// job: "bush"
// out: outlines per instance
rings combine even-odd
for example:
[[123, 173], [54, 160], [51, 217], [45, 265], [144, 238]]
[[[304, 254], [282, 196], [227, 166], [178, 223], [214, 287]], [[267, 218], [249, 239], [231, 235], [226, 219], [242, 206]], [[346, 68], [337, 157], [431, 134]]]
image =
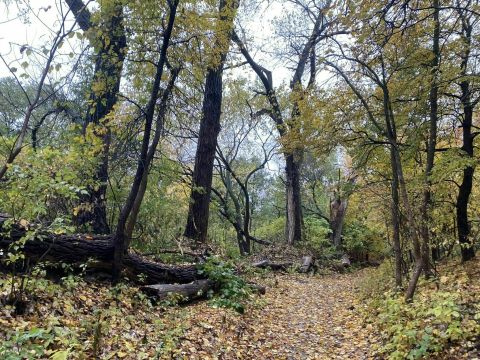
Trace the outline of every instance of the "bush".
[[372, 322], [376, 325], [383, 337], [383, 345], [379, 350], [381, 357], [392, 360], [409, 359], [420, 359], [439, 354], [451, 345], [465, 340], [472, 339], [480, 333], [480, 318], [476, 306], [465, 302], [465, 298], [470, 296], [462, 285], [468, 283], [468, 278], [460, 276], [454, 279], [443, 275], [436, 284], [431, 281], [420, 281], [414, 301], [410, 303], [405, 302], [403, 294], [385, 290], [393, 286], [391, 275], [391, 264], [385, 263], [380, 268], [370, 272], [371, 276], [365, 276], [367, 282], [362, 290], [366, 298], [370, 299], [368, 310], [366, 314], [367, 321]]
[[284, 216], [281, 217], [279, 217], [256, 229], [254, 235], [259, 238], [276, 243], [285, 242], [285, 224], [286, 220]]
[[342, 237], [343, 241], [343, 247], [354, 260], [363, 260], [366, 254], [370, 254], [372, 253], [378, 255], [384, 253], [384, 244], [382, 232], [367, 225], [364, 221], [355, 220], [346, 223], [344, 229]]
[[331, 231], [330, 227], [328, 223], [325, 219], [309, 216], [304, 218], [305, 230], [305, 238], [309, 248], [314, 252], [317, 257], [321, 257], [328, 258], [334, 255], [335, 250], [329, 238]]
[[201, 267], [200, 272], [206, 275], [210, 279], [216, 283], [218, 287], [218, 294], [214, 295], [212, 291], [209, 295], [212, 305], [219, 307], [231, 308], [240, 313], [244, 313], [245, 308], [244, 301], [248, 298], [251, 293], [251, 289], [245, 281], [239, 276], [235, 274], [235, 268], [233, 263], [221, 260], [217, 257], [210, 257]]

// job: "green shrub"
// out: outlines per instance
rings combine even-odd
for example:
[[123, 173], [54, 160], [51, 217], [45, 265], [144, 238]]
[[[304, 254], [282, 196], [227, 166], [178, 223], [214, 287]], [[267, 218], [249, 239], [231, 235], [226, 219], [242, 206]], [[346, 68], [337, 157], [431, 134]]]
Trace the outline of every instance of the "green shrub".
[[441, 292], [430, 282], [423, 280], [419, 283], [414, 301], [410, 303], [405, 302], [403, 293], [385, 290], [393, 286], [390, 263], [384, 263], [380, 268], [372, 271], [370, 276], [366, 276], [366, 282], [363, 286], [362, 293], [370, 298], [368, 310], [366, 317], [377, 326], [383, 338], [383, 344], [379, 351], [382, 358], [394, 360], [406, 359], [415, 360], [437, 355], [453, 343], [472, 338], [480, 332], [480, 325], [477, 319], [472, 314], [472, 310], [465, 307], [462, 301], [462, 294], [453, 287], [444, 284]]
[[263, 225], [255, 230], [255, 236], [262, 239], [276, 243], [280, 243], [285, 241], [285, 221], [286, 221], [284, 216], [275, 219]]
[[40, 328], [34, 328], [27, 330], [17, 330], [7, 333], [6, 340], [0, 343], [0, 358], [6, 360], [35, 359], [43, 359], [48, 358], [56, 360], [68, 359], [69, 350], [48, 350], [47, 348], [53, 343], [58, 341], [58, 329], [54, 330], [51, 328], [46, 329]]
[[363, 221], [358, 220], [354, 220], [345, 224], [342, 236], [344, 248], [351, 257], [356, 260], [363, 260], [366, 254], [382, 255], [384, 252], [384, 243], [382, 231], [370, 226]]
[[200, 272], [206, 275], [210, 279], [216, 283], [218, 287], [218, 292], [215, 296], [212, 291], [209, 295], [213, 306], [220, 307], [231, 308], [240, 313], [244, 313], [245, 307], [244, 303], [251, 293], [251, 289], [245, 281], [235, 273], [235, 268], [232, 262], [224, 261], [216, 257], [210, 257], [201, 267]]
[[304, 218], [305, 232], [305, 236], [306, 242], [311, 250], [315, 252], [318, 257], [324, 257], [328, 258], [335, 254], [335, 250], [329, 237], [331, 230], [327, 220], [316, 217], [309, 216]]

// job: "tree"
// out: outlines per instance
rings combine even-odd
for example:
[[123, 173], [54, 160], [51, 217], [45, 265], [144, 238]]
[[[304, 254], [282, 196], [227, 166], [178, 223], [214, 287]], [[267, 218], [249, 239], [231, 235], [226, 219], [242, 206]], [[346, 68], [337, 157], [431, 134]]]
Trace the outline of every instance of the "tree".
[[[395, 97], [401, 95], [394, 93], [396, 89], [394, 83], [401, 72], [404, 77], [408, 72], [408, 68], [416, 52], [424, 50], [415, 46], [415, 38], [412, 44], [405, 45], [402, 54], [394, 50], [395, 44], [402, 39], [404, 34], [395, 32], [395, 24], [388, 21], [384, 18], [380, 17], [378, 25], [367, 30], [370, 34], [368, 40], [362, 39], [363, 50], [354, 45], [350, 48], [351, 52], [347, 54], [342, 46], [339, 53], [331, 56], [341, 61], [345, 61], [353, 65], [353, 71], [367, 82], [371, 82], [370, 86], [363, 86], [359, 81], [358, 85], [354, 83], [354, 77], [338, 65], [326, 59], [325, 64], [336, 71], [349, 87], [365, 111], [367, 118], [371, 125], [375, 129], [376, 135], [370, 138], [374, 144], [387, 145], [390, 153], [390, 162], [392, 178], [392, 214], [394, 234], [394, 249], [396, 257], [396, 277], [398, 286], [401, 272], [400, 266], [401, 261], [399, 233], [400, 221], [400, 199], [404, 208], [408, 226], [407, 233], [412, 242], [415, 261], [415, 266], [406, 294], [408, 301], [412, 299], [418, 279], [424, 267], [418, 224], [415, 219], [414, 210], [410, 201], [405, 176], [404, 166], [402, 162], [402, 146], [399, 140], [399, 125], [396, 120]], [[377, 112], [383, 118], [381, 123], [377, 118]]]
[[[466, 8], [458, 8], [457, 11], [459, 16], [460, 26], [459, 34], [462, 43], [460, 57], [460, 95], [458, 98], [461, 104], [463, 111], [460, 121], [462, 132], [462, 142], [461, 150], [464, 156], [473, 160], [474, 152], [474, 140], [480, 132], [473, 132], [473, 119], [474, 109], [480, 100], [480, 96], [476, 95], [474, 81], [470, 76], [470, 71], [475, 71], [475, 68], [471, 69], [472, 58], [477, 55], [474, 52], [474, 26], [479, 23], [480, 18], [469, 10], [468, 7], [473, 2], [468, 0]], [[471, 259], [475, 256], [471, 235], [468, 213], [468, 209], [469, 199], [472, 191], [474, 172], [475, 168], [469, 161], [463, 169], [463, 177], [459, 189], [456, 204], [458, 235], [459, 242], [461, 247], [462, 260], [467, 261]]]
[[[159, 140], [160, 133], [157, 132], [158, 136], [154, 140], [155, 141], [150, 148], [150, 140], [155, 113], [157, 100], [159, 96], [160, 86], [165, 65], [167, 61], [167, 51], [169, 47], [175, 20], [178, 4], [178, 0], [168, 2], [169, 13], [168, 22], [163, 35], [163, 40], [161, 45], [159, 58], [155, 66], [156, 72], [149, 99], [146, 109], [144, 112], [145, 118], [141, 151], [138, 160], [136, 172], [127, 198], [123, 206], [118, 219], [114, 239], [114, 257], [112, 274], [114, 283], [119, 281], [123, 265], [123, 260], [124, 254], [128, 248], [129, 240], [127, 230], [127, 223], [135, 204], [140, 191], [142, 182], [155, 153], [155, 150]], [[164, 117], [158, 116], [157, 121], [162, 122]], [[140, 203], [144, 195], [139, 198]], [[160, 124], [157, 128], [161, 128]]]
[[[229, 131], [224, 132], [224, 140], [217, 150], [217, 159], [219, 175], [224, 188], [224, 193], [214, 189], [214, 193], [219, 201], [221, 214], [235, 229], [240, 255], [247, 255], [251, 253], [251, 241], [268, 246], [269, 242], [254, 237], [251, 232], [253, 210], [250, 183], [259, 172], [264, 169], [267, 163], [272, 159], [276, 146], [272, 143], [271, 134], [263, 134], [259, 122], [262, 121], [261, 117], [251, 113], [251, 119], [233, 119], [238, 125], [229, 125]], [[260, 155], [251, 154], [249, 157], [246, 152], [246, 147], [252, 148], [260, 144]]]
[[[271, 71], [257, 63], [250, 54], [243, 40], [235, 33], [233, 39], [247, 62], [263, 85], [264, 91], [259, 92], [264, 94], [268, 102], [269, 108], [265, 110], [275, 123], [284, 147], [283, 152], [285, 160], [286, 212], [286, 235], [287, 243], [291, 245], [302, 240], [303, 219], [301, 197], [301, 167], [304, 151], [298, 136], [301, 129], [298, 123], [301, 116], [301, 110], [299, 104], [307, 93], [314, 87], [316, 79], [316, 61], [317, 47], [322, 40], [328, 39], [346, 32], [337, 28], [337, 20], [329, 15], [329, 11], [332, 5], [332, 1], [322, 1], [319, 5], [294, 1], [293, 16], [303, 17], [307, 22], [304, 28], [300, 30], [300, 34], [291, 34], [286, 36], [289, 42], [287, 46], [291, 47], [293, 54], [288, 54], [287, 58], [296, 58], [293, 68], [293, 73], [289, 86], [289, 104], [290, 112], [289, 117], [285, 116], [285, 110], [281, 107], [279, 98], [274, 87]], [[305, 85], [304, 76], [309, 69], [310, 75]], [[308, 70], [306, 65], [310, 65]]]
[[204, 95], [201, 120], [194, 166], [192, 177], [192, 187], [190, 203], [184, 235], [200, 242], [205, 242], [207, 238], [210, 200], [215, 153], [217, 145], [217, 138], [220, 131], [220, 123], [222, 99], [222, 81], [224, 66], [228, 52], [235, 14], [239, 4], [237, 0], [220, 0], [219, 7], [219, 16], [215, 26], [214, 43], [205, 78]]
[[66, 0], [80, 27], [87, 35], [94, 50], [95, 68], [89, 98], [89, 105], [85, 117], [83, 128], [84, 134], [92, 125], [95, 136], [99, 137], [102, 147], [98, 155], [99, 159], [95, 177], [99, 184], [89, 190], [89, 195], [85, 200], [84, 210], [78, 216], [79, 224], [91, 223], [94, 233], [105, 234], [110, 233], [106, 210], [109, 152], [111, 140], [111, 131], [109, 125], [109, 116], [117, 102], [123, 66], [125, 58], [127, 43], [123, 21], [123, 2], [118, 0], [102, 3], [99, 12], [98, 21], [92, 22], [92, 16], [84, 3], [80, 0]]

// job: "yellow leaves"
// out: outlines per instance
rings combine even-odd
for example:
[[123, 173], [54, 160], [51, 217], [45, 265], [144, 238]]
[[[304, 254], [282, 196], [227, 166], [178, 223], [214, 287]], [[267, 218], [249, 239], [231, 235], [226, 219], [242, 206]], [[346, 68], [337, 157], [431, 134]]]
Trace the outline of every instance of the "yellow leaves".
[[63, 350], [61, 351], [57, 351], [51, 355], [50, 359], [53, 360], [67, 360], [70, 353], [70, 351], [68, 350]]
[[103, 81], [98, 80], [92, 83], [92, 90], [98, 95], [99, 95], [105, 92], [106, 87], [106, 83]]
[[23, 219], [22, 218], [19, 222], [20, 226], [22, 226], [24, 228], [28, 228], [29, 222], [27, 220]]

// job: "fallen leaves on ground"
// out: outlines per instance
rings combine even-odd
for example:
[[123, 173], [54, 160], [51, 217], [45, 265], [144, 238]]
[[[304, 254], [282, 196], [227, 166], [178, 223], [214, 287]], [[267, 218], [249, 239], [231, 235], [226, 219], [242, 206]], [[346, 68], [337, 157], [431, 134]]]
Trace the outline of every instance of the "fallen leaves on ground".
[[189, 359], [372, 359], [373, 349], [378, 345], [378, 340], [371, 325], [365, 324], [359, 310], [363, 305], [358, 302], [356, 286], [362, 275], [358, 274], [351, 274], [320, 276], [280, 275], [271, 280], [272, 286], [267, 289], [267, 294], [243, 316], [235, 315], [231, 311], [212, 309], [206, 304], [197, 305], [189, 317], [191, 326], [186, 330], [180, 346], [180, 354]]
[[41, 329], [45, 337], [33, 341], [45, 346], [45, 352], [41, 353], [33, 348], [30, 352], [33, 358], [45, 358], [53, 354], [63, 354], [67, 351], [70, 359], [256, 359], [368, 359], [372, 345], [377, 341], [372, 328], [364, 325], [358, 310], [362, 306], [356, 299], [356, 285], [360, 278], [358, 274], [315, 276], [287, 274], [281, 275], [270, 274], [263, 280], [267, 285], [267, 294], [261, 297], [253, 296], [245, 315], [240, 315], [231, 310], [214, 308], [206, 301], [183, 307], [169, 307], [149, 306], [147, 300], [133, 287], [110, 288], [107, 284], [88, 283], [82, 280], [66, 279], [63, 283], [57, 284], [43, 279], [37, 282], [25, 315], [13, 317], [10, 308], [4, 306], [0, 318], [0, 339], [12, 339], [12, 331], [29, 336], [31, 329]]

